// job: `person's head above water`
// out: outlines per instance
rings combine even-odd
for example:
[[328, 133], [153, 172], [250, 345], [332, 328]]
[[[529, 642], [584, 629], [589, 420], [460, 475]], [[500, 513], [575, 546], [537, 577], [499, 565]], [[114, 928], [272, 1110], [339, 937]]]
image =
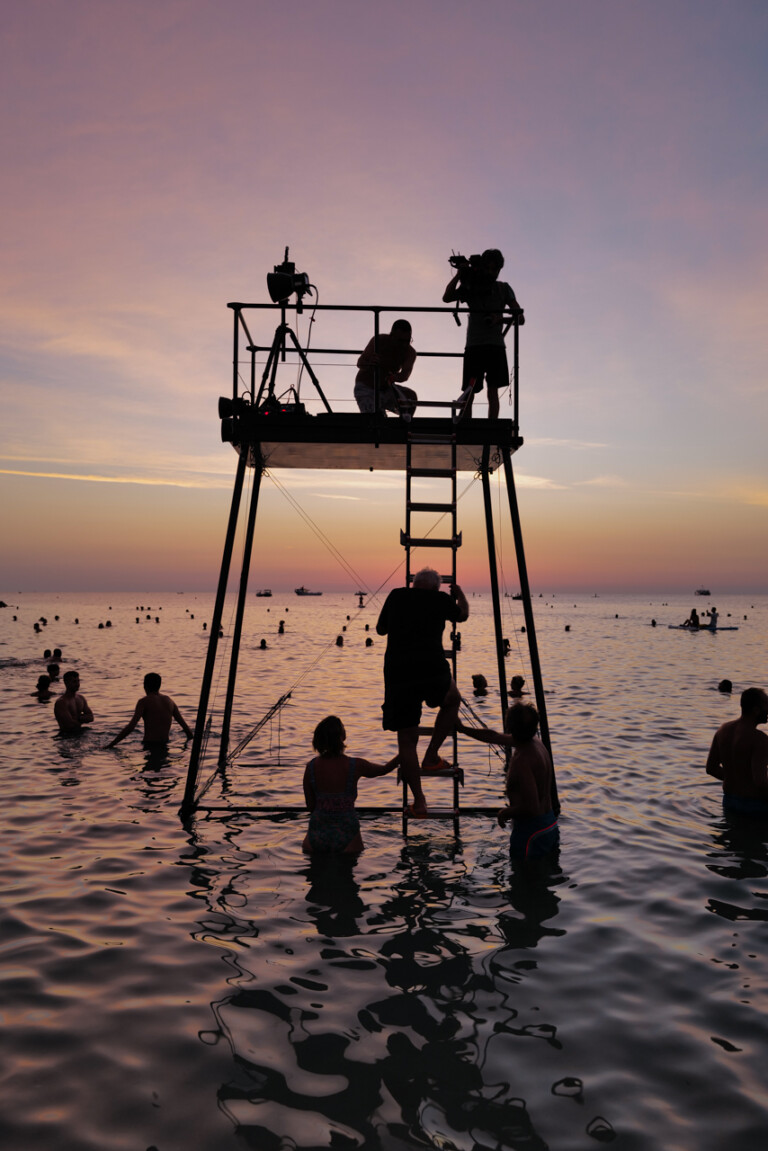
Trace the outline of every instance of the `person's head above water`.
[[760, 724], [768, 722], [768, 694], [762, 689], [754, 687], [746, 689], [741, 695], [740, 700], [741, 713], [743, 718], [755, 719]]
[[143, 683], [145, 692], [152, 693], [159, 692], [162, 680], [160, 675], [156, 673], [146, 673]]
[[732, 680], [726, 679], [722, 679], [718, 685], [718, 691], [722, 693], [731, 693], [733, 688]]
[[49, 676], [45, 675], [42, 675], [38, 677], [36, 688], [37, 692], [43, 692], [48, 690], [50, 686], [51, 681]]
[[313, 747], [319, 754], [336, 755], [342, 755], [345, 745], [346, 733], [342, 721], [336, 716], [331, 715], [320, 721], [315, 730], [313, 737]]
[[504, 724], [505, 732], [513, 737], [517, 743], [527, 743], [535, 737], [539, 723], [539, 717], [536, 708], [530, 704], [516, 704], [507, 710]]
[[80, 680], [79, 673], [74, 670], [70, 670], [64, 673], [63, 679], [66, 689], [76, 691], [79, 686]]
[[438, 572], [431, 568], [425, 567], [415, 574], [412, 586], [417, 589], [428, 590], [439, 590], [441, 578]]

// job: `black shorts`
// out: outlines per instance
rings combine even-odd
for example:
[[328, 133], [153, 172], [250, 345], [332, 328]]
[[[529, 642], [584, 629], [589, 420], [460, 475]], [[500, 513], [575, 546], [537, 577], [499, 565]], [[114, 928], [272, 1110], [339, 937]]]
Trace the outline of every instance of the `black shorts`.
[[452, 676], [450, 669], [447, 665], [445, 670], [436, 676], [416, 682], [385, 681], [385, 700], [382, 706], [383, 715], [382, 725], [385, 730], [398, 731], [408, 728], [417, 727], [421, 718], [423, 702], [430, 708], [439, 707], [443, 702], [451, 686]]
[[490, 389], [501, 390], [509, 384], [509, 372], [505, 346], [489, 344], [470, 346], [465, 349], [463, 365], [463, 388], [467, 389], [474, 380], [474, 393], [482, 392], [483, 380], [486, 379]]

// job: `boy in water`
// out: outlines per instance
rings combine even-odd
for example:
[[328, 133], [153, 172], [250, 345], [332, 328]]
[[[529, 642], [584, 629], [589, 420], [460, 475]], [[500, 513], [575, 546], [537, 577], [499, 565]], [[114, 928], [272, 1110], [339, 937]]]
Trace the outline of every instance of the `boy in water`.
[[65, 672], [63, 678], [65, 692], [57, 698], [54, 707], [54, 713], [62, 735], [72, 735], [81, 734], [85, 724], [92, 723], [94, 718], [85, 698], [79, 691], [80, 683], [79, 672], [72, 670]]
[[144, 720], [144, 747], [163, 747], [167, 744], [173, 719], [177, 721], [183, 729], [187, 738], [192, 738], [193, 732], [181, 715], [175, 702], [168, 696], [160, 693], [161, 677], [155, 673], [148, 673], [144, 678], [145, 696], [138, 700], [131, 720], [106, 747], [112, 748], [134, 730], [140, 720]]
[[470, 728], [460, 723], [456, 725], [456, 730], [481, 742], [491, 743], [512, 749], [505, 786], [508, 803], [497, 815], [498, 823], [503, 828], [511, 818], [510, 856], [513, 860], [539, 858], [555, 850], [559, 844], [559, 830], [554, 809], [553, 791], [554, 773], [550, 755], [543, 743], [536, 736], [539, 720], [537, 709], [529, 704], [517, 704], [507, 710], [505, 718], [505, 733], [479, 728]]

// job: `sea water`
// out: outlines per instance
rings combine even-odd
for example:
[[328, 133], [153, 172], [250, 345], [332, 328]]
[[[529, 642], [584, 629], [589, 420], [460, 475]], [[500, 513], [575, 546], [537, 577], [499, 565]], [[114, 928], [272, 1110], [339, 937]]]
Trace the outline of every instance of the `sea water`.
[[[205, 802], [287, 807], [285, 814], [201, 813], [184, 827], [178, 817], [189, 753], [178, 728], [165, 760], [143, 751], [138, 731], [111, 752], [103, 747], [131, 716], [146, 671], [155, 670], [189, 722], [194, 723], [213, 598], [188, 594], [33, 595], [4, 592], [0, 621], [3, 897], [0, 1146], [6, 1151], [230, 1151], [246, 1148], [500, 1148], [581, 1151], [606, 1142], [623, 1151], [761, 1151], [768, 1143], [766, 958], [768, 954], [768, 827], [723, 818], [719, 786], [703, 770], [712, 731], [738, 713], [738, 691], [765, 682], [768, 597], [720, 596], [720, 621], [739, 631], [691, 634], [667, 629], [710, 601], [684, 597], [536, 596], [534, 606], [562, 811], [560, 856], [533, 868], [511, 869], [507, 834], [488, 816], [463, 814], [457, 837], [451, 821], [411, 824], [405, 839], [396, 812], [363, 820], [364, 853], [357, 861], [304, 858], [301, 778], [316, 721], [332, 712], [345, 720], [350, 753], [381, 761], [395, 753], [393, 737], [380, 729], [382, 641], [375, 633], [376, 602], [361, 610], [352, 592], [313, 598], [249, 596], [233, 720], [233, 747], [288, 689], [293, 695], [209, 790]], [[501, 725], [490, 596], [470, 597], [471, 617], [461, 628], [460, 681], [471, 707], [489, 727]], [[52, 705], [32, 696], [46, 647], [63, 649], [62, 672], [76, 666], [96, 722], [80, 739], [58, 739]], [[488, 747], [463, 738], [458, 746], [467, 808], [500, 802], [503, 764]], [[512, 648], [504, 669], [532, 684], [521, 604], [505, 598], [503, 628]], [[360, 783], [361, 804], [396, 807], [401, 796], [394, 777]], [[213, 693], [214, 724], [200, 780], [212, 772], [226, 677], [217, 672]], [[471, 675], [482, 671], [490, 683], [488, 697], [471, 696]], [[450, 800], [446, 781], [429, 780], [430, 803]], [[231, 626], [233, 599], [225, 609], [225, 653]], [[734, 682], [733, 697], [716, 691], [725, 676]]]

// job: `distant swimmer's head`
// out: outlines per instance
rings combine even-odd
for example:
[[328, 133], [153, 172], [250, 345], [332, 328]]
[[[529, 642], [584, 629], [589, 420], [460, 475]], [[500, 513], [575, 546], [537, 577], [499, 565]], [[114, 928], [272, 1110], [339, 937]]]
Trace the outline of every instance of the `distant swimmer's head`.
[[762, 689], [752, 687], [745, 690], [740, 697], [740, 702], [742, 717], [746, 718], [755, 719], [758, 724], [768, 723], [768, 694]]
[[48, 690], [50, 686], [50, 677], [46, 675], [42, 675], [38, 677], [36, 688], [37, 692], [44, 692]]
[[472, 675], [472, 683], [475, 694], [485, 694], [488, 686], [486, 677], [481, 674]]
[[391, 336], [410, 344], [412, 337], [412, 327], [409, 321], [402, 319], [396, 319], [392, 325], [391, 332]]
[[70, 670], [64, 673], [63, 680], [66, 688], [76, 691], [80, 684], [80, 677], [78, 672], [74, 670]]
[[58, 647], [53, 650], [53, 658], [59, 661], [62, 657], [62, 650]]
[[46, 648], [43, 654], [43, 658], [48, 659], [50, 659], [52, 654], [51, 649]]
[[156, 673], [147, 673], [144, 678], [144, 690], [148, 693], [154, 693], [159, 692], [162, 680], [160, 675]]
[[313, 737], [313, 747], [320, 755], [342, 755], [345, 746], [346, 734], [342, 721], [336, 716], [331, 715], [322, 720], [315, 729]]
[[724, 679], [719, 682], [717, 690], [720, 692], [728, 694], [732, 693], [733, 687], [732, 681], [728, 679]]
[[47, 665], [47, 672], [52, 680], [54, 679], [58, 679], [60, 670], [59, 663], [52, 662]]
[[425, 567], [416, 574], [413, 579], [413, 587], [417, 589], [428, 590], [439, 590], [441, 578], [438, 572], [431, 568]]
[[508, 709], [505, 716], [505, 731], [514, 738], [517, 743], [526, 743], [533, 739], [539, 726], [539, 717], [536, 708], [529, 704], [516, 704]]

